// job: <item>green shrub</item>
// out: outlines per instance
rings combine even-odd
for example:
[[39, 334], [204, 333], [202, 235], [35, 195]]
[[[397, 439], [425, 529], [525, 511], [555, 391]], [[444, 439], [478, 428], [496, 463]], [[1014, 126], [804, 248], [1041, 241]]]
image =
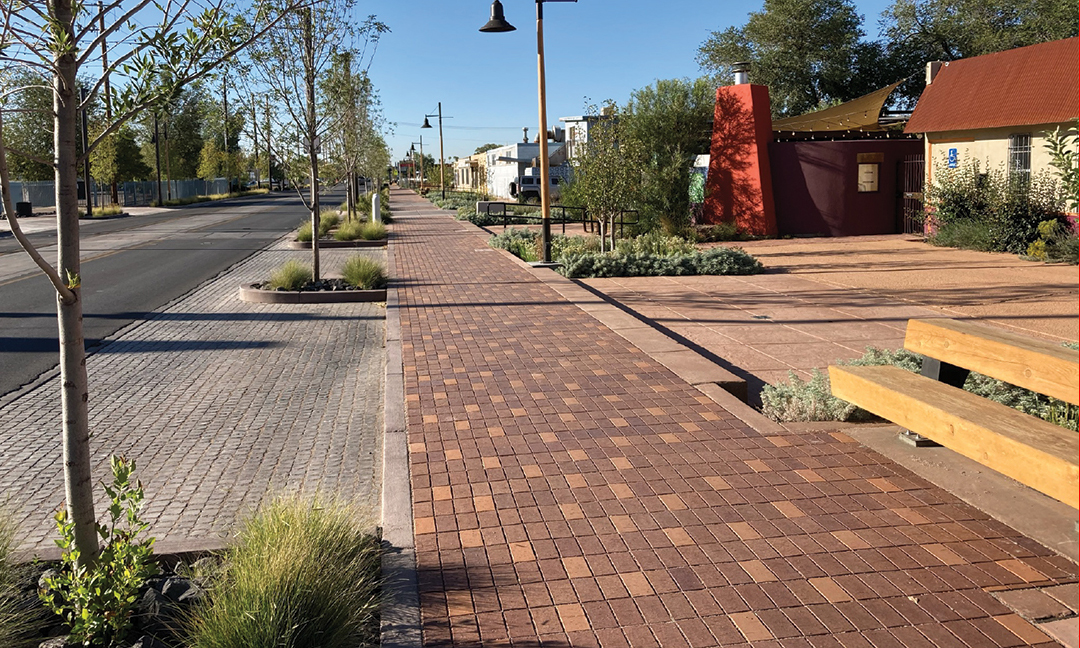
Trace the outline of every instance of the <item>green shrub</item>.
[[192, 648], [349, 648], [378, 645], [378, 621], [381, 549], [379, 539], [368, 531], [363, 522], [365, 515], [346, 503], [321, 499], [307, 501], [298, 496], [276, 499], [244, 524], [233, 547], [227, 551], [223, 573], [212, 586], [209, 600], [199, 608], [188, 622], [188, 645]]
[[940, 224], [936, 232], [929, 236], [928, 240], [932, 245], [980, 251], [994, 251], [994, 242], [990, 226], [983, 222], [975, 220], [959, 220]]
[[633, 276], [672, 276], [705, 274], [714, 275], [746, 275], [761, 273], [764, 268], [758, 260], [739, 248], [718, 247], [705, 251], [686, 254], [660, 255], [645, 253], [588, 253], [559, 258], [563, 266], [558, 270], [567, 277], [579, 278]]
[[311, 269], [307, 266], [296, 260], [289, 260], [272, 272], [269, 279], [268, 288], [276, 290], [287, 290], [292, 291], [299, 290], [306, 284], [311, 282], [313, 277]]
[[360, 238], [362, 225], [361, 221], [349, 221], [340, 225], [334, 234], [334, 239], [340, 241], [351, 241]]
[[[577, 235], [573, 236], [567, 236], [557, 235], [552, 237], [552, 250], [551, 254], [553, 259], [561, 259], [588, 253], [595, 253], [599, 252], [600, 245], [599, 238], [595, 237], [589, 237]], [[537, 246], [541, 245], [538, 237], [537, 242]]]
[[1038, 224], [1047, 220], [1063, 220], [1067, 200], [1061, 184], [1050, 172], [1031, 173], [1029, 177], [1010, 176], [1002, 169], [994, 169], [982, 172], [977, 161], [955, 169], [944, 169], [926, 192], [926, 203], [937, 227], [942, 228], [961, 221], [980, 223], [986, 227], [986, 233], [966, 232], [980, 245], [988, 243], [988, 250], [1021, 254], [1026, 252], [1029, 245], [1039, 238]]
[[387, 283], [386, 272], [380, 263], [368, 257], [357, 255], [348, 259], [342, 267], [342, 273], [344, 281], [355, 288], [364, 290], [379, 289], [384, 288]]
[[616, 241], [616, 252], [620, 254], [645, 254], [667, 256], [682, 254], [693, 254], [696, 250], [693, 243], [681, 237], [670, 236], [658, 229], [630, 239], [620, 239]]
[[320, 211], [319, 232], [320, 238], [324, 237], [335, 227], [340, 223], [340, 218], [336, 211], [336, 210], [329, 209]]
[[1038, 239], [1028, 246], [1026, 256], [1034, 260], [1050, 262], [1063, 262], [1075, 265], [1078, 263], [1078, 248], [1077, 233], [1069, 227], [1063, 226], [1061, 222], [1054, 220], [1047, 220], [1038, 225]]
[[724, 222], [716, 225], [698, 226], [692, 230], [691, 234], [695, 242], [722, 242], [738, 240], [745, 238], [738, 230], [734, 222]]
[[489, 240], [489, 246], [507, 250], [526, 261], [531, 262], [538, 260], [536, 247], [540, 239], [540, 233], [529, 229], [520, 229], [511, 227], [498, 234], [492, 236]]
[[378, 240], [385, 239], [387, 235], [386, 227], [380, 222], [367, 221], [361, 226], [360, 233], [360, 237], [365, 240]]
[[21, 568], [13, 563], [12, 554], [15, 544], [16, 527], [4, 511], [0, 511], [0, 646], [7, 648], [27, 648], [36, 647], [40, 642], [36, 630], [45, 613], [41, 608], [32, 607], [26, 604], [25, 596], [21, 591], [20, 580], [25, 577], [26, 567]]
[[296, 239], [297, 241], [306, 242], [312, 242], [312, 227], [310, 221], [306, 221], [301, 224], [297, 230]]
[[[809, 421], [850, 421], [874, 419], [872, 414], [832, 395], [828, 375], [815, 369], [809, 381], [804, 381], [791, 371], [787, 381], [764, 386], [761, 396], [763, 414], [780, 422]], [[965, 390], [1069, 429], [1077, 430], [1078, 407], [972, 371], [964, 385]], [[863, 356], [849, 361], [837, 361], [836, 365], [893, 365], [912, 372], [921, 372], [922, 356], [903, 349], [893, 351], [867, 347]]]
[[139, 590], [149, 576], [157, 571], [151, 559], [154, 538], [137, 539], [150, 526], [139, 517], [144, 495], [142, 484], [131, 479], [136, 466], [134, 461], [114, 456], [110, 460], [114, 482], [104, 487], [112, 503], [106, 510], [110, 520], [105, 524], [98, 524], [98, 533], [103, 543], [100, 553], [90, 566], [80, 564], [83, 559], [75, 545], [74, 524], [68, 517], [66, 508], [62, 508], [55, 517], [61, 538], [56, 542], [63, 550], [59, 574], [45, 579], [45, 586], [40, 596], [47, 608], [62, 616], [70, 629], [69, 642], [90, 646], [111, 646], [122, 641], [131, 627], [131, 617]]

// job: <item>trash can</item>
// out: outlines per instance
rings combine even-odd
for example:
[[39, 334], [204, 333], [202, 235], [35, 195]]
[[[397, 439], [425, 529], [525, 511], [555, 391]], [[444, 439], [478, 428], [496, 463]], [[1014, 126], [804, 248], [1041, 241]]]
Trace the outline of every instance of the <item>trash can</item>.
[[15, 205], [15, 213], [18, 218], [33, 217], [32, 203], [28, 202], [17, 202]]

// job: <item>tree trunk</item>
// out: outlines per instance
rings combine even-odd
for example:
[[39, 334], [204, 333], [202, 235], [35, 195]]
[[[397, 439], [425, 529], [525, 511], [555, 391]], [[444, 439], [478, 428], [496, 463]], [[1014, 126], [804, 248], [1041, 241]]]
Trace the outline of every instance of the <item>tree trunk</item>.
[[311, 9], [307, 7], [304, 11], [304, 50], [306, 105], [306, 123], [308, 138], [308, 149], [310, 164], [310, 179], [312, 235], [312, 274], [315, 281], [320, 280], [319, 245], [319, 231], [320, 211], [318, 177], [317, 136], [315, 84], [315, 69], [312, 18]]
[[[72, 45], [72, 52], [57, 52], [55, 57], [54, 96], [54, 137], [58, 251], [58, 269], [72, 290], [74, 299], [58, 299], [61, 391], [63, 418], [63, 451], [65, 490], [68, 512], [75, 527], [75, 542], [84, 563], [95, 560], [98, 550], [90, 455], [88, 413], [88, 390], [82, 322], [83, 318], [79, 281], [80, 267], [80, 247], [77, 186], [78, 161], [76, 151], [78, 118], [77, 109], [78, 101], [76, 51]], [[72, 3], [64, 0], [50, 0], [51, 10], [56, 22], [55, 29], [66, 31], [70, 43], [75, 44]]]

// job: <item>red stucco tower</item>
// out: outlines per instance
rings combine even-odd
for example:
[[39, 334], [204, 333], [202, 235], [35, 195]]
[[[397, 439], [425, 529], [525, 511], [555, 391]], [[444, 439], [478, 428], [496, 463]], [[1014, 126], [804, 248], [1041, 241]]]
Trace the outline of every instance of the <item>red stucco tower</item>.
[[742, 83], [736, 85], [720, 87], [717, 91], [703, 219], [704, 223], [734, 222], [740, 231], [755, 235], [776, 235], [778, 231], [773, 197], [768, 145], [773, 139], [769, 93], [767, 87]]

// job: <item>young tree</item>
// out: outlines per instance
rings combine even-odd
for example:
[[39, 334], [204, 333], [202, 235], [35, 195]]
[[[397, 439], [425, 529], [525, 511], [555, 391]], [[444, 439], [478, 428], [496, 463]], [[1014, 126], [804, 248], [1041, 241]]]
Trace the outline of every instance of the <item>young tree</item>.
[[[327, 73], [339, 55], [344, 52], [355, 52], [355, 63], [361, 68], [373, 58], [379, 37], [389, 29], [372, 15], [358, 22], [355, 15], [356, 0], [326, 0], [287, 14], [250, 53], [251, 67], [262, 84], [270, 89], [287, 114], [301, 141], [308, 163], [309, 196], [300, 196], [310, 210], [313, 232], [319, 232], [319, 160], [321, 140], [330, 124], [331, 114], [321, 108], [317, 80]], [[320, 278], [318, 236], [312, 239], [312, 273], [315, 280]]]
[[655, 85], [633, 92], [620, 117], [620, 138], [631, 142], [642, 163], [641, 204], [658, 217], [669, 232], [680, 232], [688, 225], [690, 213], [689, 190], [695, 156], [709, 152], [711, 133], [710, 125], [715, 105], [715, 86], [706, 79], [688, 80], [657, 80]]
[[371, 160], [364, 161], [372, 152], [370, 148], [382, 122], [382, 117], [375, 91], [366, 70], [356, 71], [352, 65], [357, 52], [346, 51], [338, 53], [322, 83], [324, 111], [331, 117], [328, 139], [332, 138], [335, 144], [333, 162], [347, 183], [347, 211], [349, 220], [355, 216], [359, 177], [362, 165], [370, 165]]
[[[591, 125], [588, 132], [588, 143], [570, 160], [573, 170], [573, 180], [568, 188], [575, 198], [597, 221], [600, 231], [601, 250], [603, 252], [609, 235], [611, 239], [611, 248], [614, 249], [614, 219], [619, 213], [632, 207], [641, 182], [642, 174], [639, 164], [640, 156], [633, 153], [634, 139], [620, 139], [621, 122], [617, 112], [613, 111], [610, 117], [605, 115]], [[585, 114], [597, 114], [595, 107], [590, 107]]]
[[[253, 6], [253, 17], [246, 24], [235, 20], [225, 11], [223, 0], [214, 0], [200, 7], [187, 0], [162, 4], [144, 0], [115, 0], [96, 10], [74, 0], [0, 0], [0, 85], [6, 98], [32, 91], [32, 86], [12, 84], [8, 79], [35, 70], [48, 78], [51, 97], [53, 150], [52, 160], [36, 160], [53, 169], [56, 191], [58, 266], [49, 264], [23, 234], [13, 211], [3, 127], [4, 110], [0, 110], [0, 196], [14, 236], [51, 282], [57, 294], [65, 488], [69, 519], [74, 525], [75, 544], [84, 565], [93, 561], [98, 552], [91, 469], [87, 402], [89, 398], [83, 338], [77, 176], [82, 160], [135, 116], [148, 109], [157, 109], [175, 96], [184, 85], [204, 75], [234, 55], [280, 18], [280, 13]], [[90, 106], [111, 75], [112, 119], [83, 151], [77, 146], [81, 112]], [[112, 49], [106, 63], [101, 62], [100, 45], [107, 41]]]

